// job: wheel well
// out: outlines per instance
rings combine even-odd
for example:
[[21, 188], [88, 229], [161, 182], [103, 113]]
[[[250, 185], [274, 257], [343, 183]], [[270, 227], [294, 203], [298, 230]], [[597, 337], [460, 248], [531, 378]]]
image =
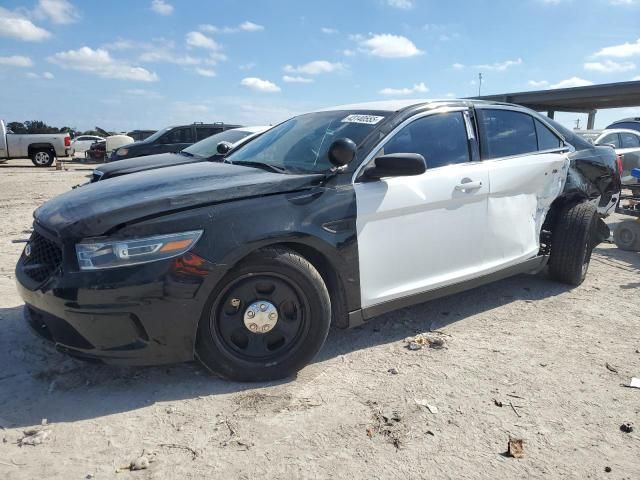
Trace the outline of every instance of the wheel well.
[[[291, 242], [283, 242], [267, 245], [262, 247], [279, 247], [288, 249], [294, 251], [299, 254], [312, 264], [317, 269], [324, 281], [331, 299], [332, 315], [332, 321], [337, 327], [344, 328], [348, 328], [348, 315], [345, 296], [342, 281], [330, 262], [326, 256], [316, 249], [307, 245]], [[240, 263], [246, 256], [236, 262]], [[255, 252], [251, 251], [247, 256]]]
[[550, 253], [551, 245], [551, 241], [557, 218], [559, 213], [565, 208], [588, 200], [588, 198], [581, 194], [576, 193], [569, 195], [562, 195], [554, 200], [551, 205], [543, 223], [540, 234], [540, 255], [547, 255]]
[[31, 156], [34, 152], [42, 150], [49, 150], [53, 155], [55, 158], [55, 150], [52, 144], [32, 144], [28, 146], [28, 155]]

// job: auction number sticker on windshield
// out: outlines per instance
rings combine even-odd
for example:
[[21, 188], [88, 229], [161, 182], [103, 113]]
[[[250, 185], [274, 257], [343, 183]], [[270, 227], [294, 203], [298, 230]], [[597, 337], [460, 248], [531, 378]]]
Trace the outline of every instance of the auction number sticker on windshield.
[[344, 118], [341, 122], [344, 123], [359, 123], [364, 124], [375, 125], [385, 118], [382, 116], [367, 115], [361, 114], [351, 114]]

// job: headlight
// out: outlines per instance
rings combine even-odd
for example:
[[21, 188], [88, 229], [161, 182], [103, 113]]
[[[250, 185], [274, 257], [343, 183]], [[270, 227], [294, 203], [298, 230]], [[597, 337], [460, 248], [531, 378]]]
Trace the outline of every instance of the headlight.
[[202, 230], [133, 239], [119, 239], [90, 242], [76, 244], [76, 252], [79, 265], [81, 270], [92, 270], [121, 267], [151, 262], [179, 256], [191, 249], [202, 235]]
[[121, 156], [127, 155], [128, 153], [128, 149], [124, 148], [123, 148], [116, 150], [116, 155]]

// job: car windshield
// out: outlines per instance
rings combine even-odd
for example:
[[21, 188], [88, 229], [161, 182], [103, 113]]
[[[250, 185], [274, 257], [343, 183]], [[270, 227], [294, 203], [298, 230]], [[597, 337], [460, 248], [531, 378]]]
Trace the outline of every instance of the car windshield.
[[332, 166], [328, 158], [328, 149], [332, 142], [339, 138], [351, 138], [358, 146], [384, 118], [379, 112], [361, 112], [355, 113], [347, 111], [328, 111], [307, 114], [295, 117], [271, 129], [227, 157], [230, 162], [235, 163], [249, 162], [262, 164], [293, 173], [313, 173], [328, 171]]
[[574, 132], [580, 137], [586, 140], [590, 143], [595, 143], [596, 139], [601, 135], [600, 131], [595, 132], [585, 131], [578, 131]]
[[183, 152], [186, 152], [197, 157], [208, 158], [217, 154], [216, 146], [221, 142], [227, 142], [234, 144], [244, 138], [251, 134], [251, 132], [235, 129], [231, 129], [219, 133], [206, 138], [184, 149]]

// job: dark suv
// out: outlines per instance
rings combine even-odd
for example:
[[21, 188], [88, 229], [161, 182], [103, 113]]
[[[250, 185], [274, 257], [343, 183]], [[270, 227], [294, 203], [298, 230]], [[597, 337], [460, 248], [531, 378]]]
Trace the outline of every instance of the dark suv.
[[640, 117], [630, 117], [632, 118], [627, 118], [616, 121], [605, 128], [608, 129], [629, 129], [633, 130], [640, 131]]
[[220, 122], [210, 124], [200, 123], [195, 123], [188, 125], [173, 126], [161, 129], [142, 141], [137, 141], [114, 150], [106, 161], [110, 162], [130, 158], [170, 152], [178, 152], [191, 145], [210, 136], [221, 132], [225, 130], [240, 127], [240, 125], [233, 125]]

